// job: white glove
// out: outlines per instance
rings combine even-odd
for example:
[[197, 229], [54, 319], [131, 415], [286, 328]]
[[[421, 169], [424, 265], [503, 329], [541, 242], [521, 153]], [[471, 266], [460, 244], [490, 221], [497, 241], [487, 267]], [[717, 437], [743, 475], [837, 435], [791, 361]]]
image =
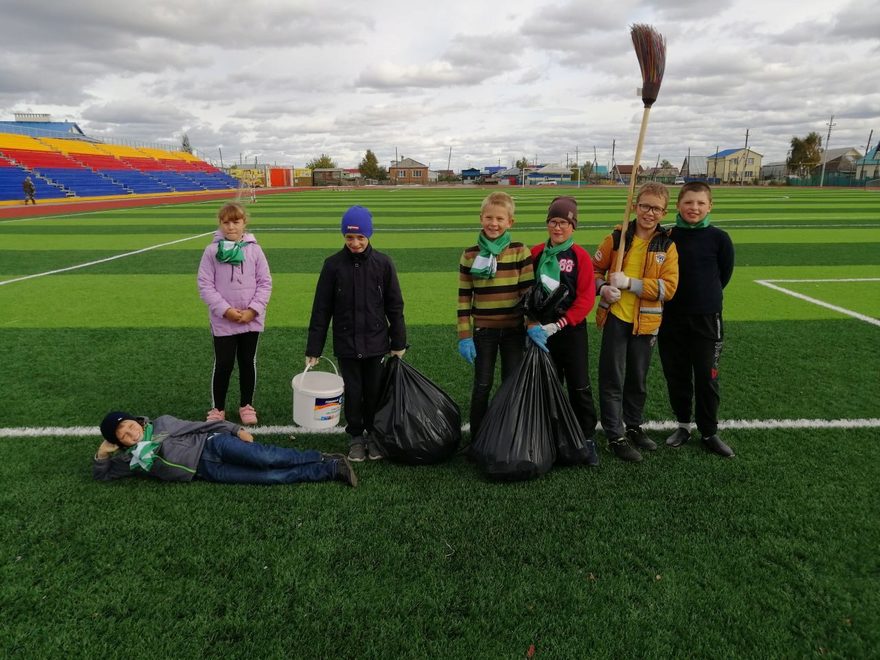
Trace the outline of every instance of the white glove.
[[619, 301], [621, 296], [620, 290], [616, 287], [609, 284], [602, 287], [601, 292], [601, 297], [607, 304], [611, 304], [615, 303]]
[[620, 271], [616, 271], [611, 273], [609, 281], [610, 285], [618, 289], [623, 290], [629, 289], [630, 285], [630, 278]]
[[403, 357], [406, 352], [406, 349], [403, 349], [399, 350], [391, 350], [389, 355], [394, 356], [399, 358], [403, 358]]
[[551, 323], [540, 326], [544, 331], [549, 338], [551, 336], [560, 330], [559, 324], [555, 323]]
[[310, 356], [305, 358], [305, 368], [309, 368], [313, 367], [318, 364], [319, 360], [319, 357], [312, 357]]

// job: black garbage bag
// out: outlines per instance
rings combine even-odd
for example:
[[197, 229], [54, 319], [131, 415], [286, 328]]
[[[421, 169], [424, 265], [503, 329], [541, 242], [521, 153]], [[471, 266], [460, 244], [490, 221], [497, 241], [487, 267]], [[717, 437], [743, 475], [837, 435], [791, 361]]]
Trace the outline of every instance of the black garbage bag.
[[546, 355], [546, 364], [550, 369], [547, 379], [547, 393], [549, 413], [551, 417], [554, 431], [553, 435], [557, 454], [556, 464], [561, 465], [580, 465], [589, 463], [591, 453], [586, 446], [586, 438], [565, 391], [557, 376], [552, 360]]
[[382, 391], [374, 418], [374, 439], [385, 456], [392, 460], [413, 465], [437, 463], [450, 457], [456, 452], [461, 440], [461, 415], [458, 406], [446, 393], [417, 370], [396, 356], [392, 356], [385, 362]]
[[526, 316], [542, 324], [554, 323], [563, 316], [569, 305], [563, 304], [569, 299], [569, 290], [565, 284], [561, 284], [552, 292], [546, 292], [540, 283], [536, 283], [522, 298], [521, 303]]
[[545, 363], [550, 358], [531, 343], [516, 374], [503, 383], [492, 400], [471, 447], [471, 455], [488, 477], [503, 480], [524, 480], [541, 476], [551, 468], [556, 459], [556, 451], [545, 389], [546, 374]]
[[501, 386], [492, 401], [471, 448], [471, 454], [485, 473], [491, 478], [502, 480], [526, 480], [543, 475], [556, 463], [563, 465], [586, 464], [590, 455], [585, 445], [586, 440], [561, 384], [549, 354], [530, 343], [518, 372]]

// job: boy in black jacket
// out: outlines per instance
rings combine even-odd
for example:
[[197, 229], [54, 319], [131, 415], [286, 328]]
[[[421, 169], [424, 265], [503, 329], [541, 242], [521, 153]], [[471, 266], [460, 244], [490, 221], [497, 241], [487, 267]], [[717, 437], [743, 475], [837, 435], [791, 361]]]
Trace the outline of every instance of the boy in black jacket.
[[712, 199], [710, 186], [696, 180], [682, 186], [678, 194], [676, 223], [670, 234], [678, 252], [679, 284], [674, 297], [666, 305], [658, 337], [658, 347], [672, 408], [679, 426], [665, 442], [669, 447], [678, 447], [689, 439], [692, 410], [705, 447], [724, 457], [734, 457], [734, 451], [717, 435], [720, 392], [718, 380], [720, 355], [723, 345], [722, 305], [724, 288], [731, 279], [734, 267], [734, 248], [728, 233], [709, 224]]
[[344, 383], [344, 409], [350, 441], [349, 460], [359, 462], [368, 456], [372, 460], [383, 458], [378, 446], [370, 439], [365, 447], [364, 435], [372, 433], [374, 416], [381, 385], [381, 359], [388, 353], [402, 358], [406, 347], [406, 331], [403, 312], [404, 304], [394, 264], [389, 257], [373, 249], [369, 241], [373, 231], [372, 216], [369, 210], [361, 206], [352, 206], [342, 216], [341, 231], [345, 239], [345, 247], [325, 260], [317, 284], [309, 326], [306, 353], [306, 366], [314, 366], [322, 353], [331, 319], [333, 327], [333, 351], [338, 359]]

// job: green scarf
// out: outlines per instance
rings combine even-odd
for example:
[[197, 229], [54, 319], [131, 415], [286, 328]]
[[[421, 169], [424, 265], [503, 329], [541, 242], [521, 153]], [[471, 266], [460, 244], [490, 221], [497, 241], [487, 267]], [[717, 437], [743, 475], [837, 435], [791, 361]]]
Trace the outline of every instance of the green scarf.
[[497, 269], [497, 256], [510, 244], [511, 240], [509, 232], [505, 231], [501, 236], [494, 240], [487, 238], [483, 232], [481, 232], [478, 239], [479, 254], [476, 258], [470, 270], [471, 275], [476, 278], [483, 279], [488, 279], [494, 277]]
[[680, 213], [677, 213], [675, 221], [675, 226], [684, 229], [701, 229], [709, 226], [711, 213], [707, 214], [705, 218], [698, 223], [694, 224], [689, 224], [681, 217]]
[[153, 432], [153, 428], [152, 424], [148, 424], [144, 430], [144, 438], [128, 450], [131, 455], [130, 469], [134, 470], [138, 468], [145, 472], [149, 472], [156, 457], [155, 453], [161, 445], [161, 441], [152, 441]]
[[545, 291], [549, 293], [557, 289], [560, 283], [560, 268], [558, 259], [556, 259], [556, 255], [570, 248], [574, 242], [573, 237], [558, 245], [552, 246], [549, 240], [540, 255], [536, 270], [536, 278], [541, 284]]
[[218, 243], [217, 260], [223, 263], [229, 263], [234, 265], [243, 264], [245, 257], [243, 249], [245, 245], [245, 241], [239, 241], [235, 242], [227, 240], [220, 240]]

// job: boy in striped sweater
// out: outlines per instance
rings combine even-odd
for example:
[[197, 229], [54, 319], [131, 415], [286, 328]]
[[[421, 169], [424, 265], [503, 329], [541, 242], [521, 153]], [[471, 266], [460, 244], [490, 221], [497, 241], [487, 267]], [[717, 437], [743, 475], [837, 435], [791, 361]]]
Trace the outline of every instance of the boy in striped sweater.
[[[494, 192], [483, 200], [480, 215], [481, 232], [477, 244], [464, 250], [460, 259], [457, 322], [460, 354], [475, 367], [470, 412], [471, 440], [475, 438], [487, 409], [494, 378], [496, 359], [500, 352], [502, 381], [514, 374], [522, 361], [526, 331], [524, 315], [520, 301], [522, 296], [533, 285], [533, 269], [530, 251], [522, 242], [512, 242], [509, 231], [514, 223], [514, 201], [506, 192]], [[527, 331], [534, 341], [546, 351], [546, 334], [538, 324]]]

